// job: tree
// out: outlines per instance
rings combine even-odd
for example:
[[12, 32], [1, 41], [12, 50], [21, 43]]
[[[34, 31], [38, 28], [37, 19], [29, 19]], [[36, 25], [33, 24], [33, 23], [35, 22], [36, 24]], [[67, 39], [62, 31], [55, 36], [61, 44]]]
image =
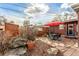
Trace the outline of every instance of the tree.
[[11, 21], [9, 22], [13, 24], [14, 22], [15, 21]]
[[21, 36], [22, 38], [27, 38], [26, 35], [27, 37], [27, 33], [29, 28], [29, 23], [30, 23], [28, 19], [29, 18], [25, 18], [24, 23], [23, 21], [23, 25], [20, 30], [21, 34]]
[[7, 22], [7, 20], [4, 16], [0, 16], [0, 25], [1, 25]]

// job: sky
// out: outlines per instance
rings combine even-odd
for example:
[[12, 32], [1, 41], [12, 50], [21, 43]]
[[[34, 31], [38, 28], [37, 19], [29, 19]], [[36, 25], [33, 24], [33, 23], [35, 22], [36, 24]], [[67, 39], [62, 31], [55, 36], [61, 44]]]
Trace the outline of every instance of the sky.
[[31, 24], [43, 24], [49, 22], [53, 19], [54, 15], [52, 14], [60, 14], [62, 12], [63, 13], [65, 11], [72, 12], [73, 10], [67, 5], [69, 4], [63, 3], [45, 3], [47, 4], [43, 3], [35, 3], [37, 4], [31, 3], [0, 3], [0, 16], [5, 16], [5, 18], [7, 18], [10, 22], [12, 20], [21, 25], [22, 25], [23, 21], [27, 19], [28, 18], [29, 19]]

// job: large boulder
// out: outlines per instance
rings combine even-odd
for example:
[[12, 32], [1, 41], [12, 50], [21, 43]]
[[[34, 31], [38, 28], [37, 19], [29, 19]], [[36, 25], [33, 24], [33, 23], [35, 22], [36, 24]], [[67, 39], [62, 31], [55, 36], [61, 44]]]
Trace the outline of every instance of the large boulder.
[[4, 55], [5, 56], [22, 56], [26, 55], [27, 51], [27, 49], [25, 48], [19, 47], [21, 48], [12, 49], [8, 50]]
[[19, 37], [14, 39], [10, 42], [9, 42], [12, 48], [15, 48], [21, 46], [25, 46], [27, 39], [23, 39]]

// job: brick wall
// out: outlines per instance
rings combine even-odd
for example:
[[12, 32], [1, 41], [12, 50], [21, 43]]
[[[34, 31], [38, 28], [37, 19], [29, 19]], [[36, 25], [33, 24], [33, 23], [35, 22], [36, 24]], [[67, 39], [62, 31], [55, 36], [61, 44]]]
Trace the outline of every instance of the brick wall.
[[5, 30], [6, 34], [8, 34], [10, 36], [15, 36], [19, 35], [19, 25], [7, 23], [5, 23]]

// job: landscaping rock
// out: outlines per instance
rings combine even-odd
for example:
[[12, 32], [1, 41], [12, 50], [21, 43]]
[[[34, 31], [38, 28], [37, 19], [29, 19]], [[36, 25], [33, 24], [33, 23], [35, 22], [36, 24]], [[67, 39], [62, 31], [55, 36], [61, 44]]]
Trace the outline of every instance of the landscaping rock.
[[58, 46], [58, 43], [54, 43], [55, 46]]
[[14, 39], [14, 40], [9, 43], [11, 43], [11, 47], [14, 48], [21, 46], [24, 46], [25, 45], [27, 40], [21, 38], [18, 38]]
[[63, 43], [61, 43], [59, 44], [57, 45], [63, 47], [65, 46]]
[[56, 48], [51, 48], [47, 50], [49, 56], [50, 55], [57, 55], [58, 51], [58, 49]]
[[72, 48], [78, 48], [78, 43], [77, 42], [72, 46], [70, 47]]
[[26, 48], [15, 48], [17, 49], [12, 49], [8, 51], [3, 55], [5, 56], [23, 56], [27, 53], [26, 50], [27, 52]]

